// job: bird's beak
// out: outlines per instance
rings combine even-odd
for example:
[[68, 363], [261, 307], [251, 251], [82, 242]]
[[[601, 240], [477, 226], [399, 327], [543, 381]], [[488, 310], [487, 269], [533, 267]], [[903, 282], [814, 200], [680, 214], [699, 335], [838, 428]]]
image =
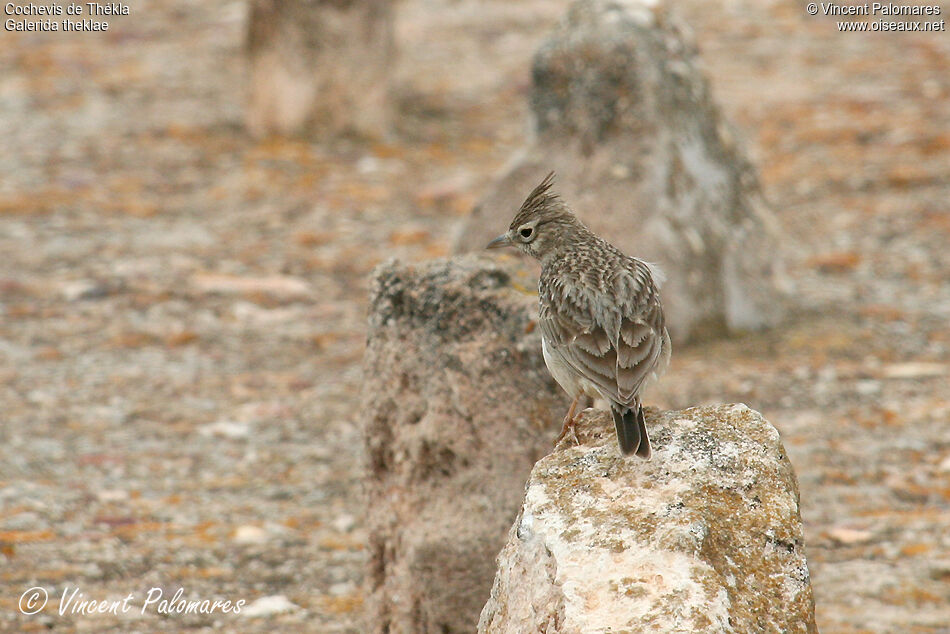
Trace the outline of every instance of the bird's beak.
[[489, 242], [485, 248], [488, 249], [492, 249], [501, 248], [505, 247], [512, 246], [510, 239], [507, 234], [502, 234]]

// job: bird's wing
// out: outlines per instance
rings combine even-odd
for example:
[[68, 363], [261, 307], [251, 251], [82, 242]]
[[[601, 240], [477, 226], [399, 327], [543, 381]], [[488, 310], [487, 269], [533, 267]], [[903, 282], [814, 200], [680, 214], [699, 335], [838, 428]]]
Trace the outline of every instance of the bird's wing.
[[614, 287], [618, 292], [606, 296], [590, 289], [571, 287], [554, 283], [548, 285], [547, 292], [541, 293], [539, 324], [542, 334], [552, 351], [562, 357], [566, 364], [596, 385], [604, 395], [619, 404], [631, 404], [636, 400], [642, 387], [669, 353], [669, 342], [657, 293], [649, 278], [638, 279], [632, 274], [619, 275]]

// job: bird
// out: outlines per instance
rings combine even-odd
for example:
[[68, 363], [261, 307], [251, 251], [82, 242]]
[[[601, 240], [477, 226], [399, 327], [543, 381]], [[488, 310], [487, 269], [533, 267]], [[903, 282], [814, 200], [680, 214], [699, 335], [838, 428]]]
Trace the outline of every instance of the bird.
[[576, 440], [575, 410], [582, 395], [603, 399], [610, 406], [622, 455], [651, 459], [652, 449], [639, 396], [645, 387], [659, 378], [670, 364], [671, 345], [659, 291], [665, 277], [656, 265], [626, 255], [586, 227], [553, 189], [555, 175], [552, 171], [527, 196], [505, 233], [489, 242], [486, 249], [513, 247], [540, 261], [538, 326], [541, 333], [543, 360], [554, 380], [573, 398], [555, 446], [570, 432]]

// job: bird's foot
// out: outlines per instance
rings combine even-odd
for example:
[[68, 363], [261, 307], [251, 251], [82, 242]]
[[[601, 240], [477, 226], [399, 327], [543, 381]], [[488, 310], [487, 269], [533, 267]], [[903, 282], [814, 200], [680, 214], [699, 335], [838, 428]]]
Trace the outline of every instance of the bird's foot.
[[566, 420], [563, 425], [562, 430], [554, 444], [555, 448], [560, 444], [562, 440], [569, 436], [571, 437], [575, 445], [580, 445], [580, 441], [576, 432], [576, 420], [572, 419], [570, 421]]
[[564, 438], [569, 435], [573, 438], [575, 446], [581, 444], [576, 433], [576, 419], [574, 414], [578, 402], [578, 398], [575, 398], [572, 403], [568, 412], [562, 424], [562, 429], [554, 444], [556, 448]]

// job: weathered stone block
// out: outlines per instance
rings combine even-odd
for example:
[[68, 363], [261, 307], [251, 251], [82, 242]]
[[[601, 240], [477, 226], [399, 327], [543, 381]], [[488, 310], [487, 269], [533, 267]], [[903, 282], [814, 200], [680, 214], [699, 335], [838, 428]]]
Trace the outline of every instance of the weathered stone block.
[[661, 412], [649, 409], [646, 420], [655, 444], [651, 462], [625, 459], [617, 451], [610, 414], [586, 409], [579, 424], [582, 446], [563, 448], [537, 462], [528, 481], [523, 506], [499, 558], [494, 588], [481, 616], [478, 632], [495, 634], [535, 632], [572, 634], [658, 632], [816, 632], [813, 597], [805, 554], [796, 477], [774, 426], [742, 404]]
[[392, 633], [472, 632], [491, 587], [496, 556], [520, 504], [525, 479], [537, 459], [551, 449], [567, 400], [548, 374], [542, 361], [539, 334], [533, 331], [536, 298], [516, 288], [510, 274], [492, 262], [469, 257], [411, 267], [390, 262], [377, 269], [373, 285], [365, 369], [363, 422], [368, 460], [367, 486], [370, 565], [368, 576], [367, 631]]

